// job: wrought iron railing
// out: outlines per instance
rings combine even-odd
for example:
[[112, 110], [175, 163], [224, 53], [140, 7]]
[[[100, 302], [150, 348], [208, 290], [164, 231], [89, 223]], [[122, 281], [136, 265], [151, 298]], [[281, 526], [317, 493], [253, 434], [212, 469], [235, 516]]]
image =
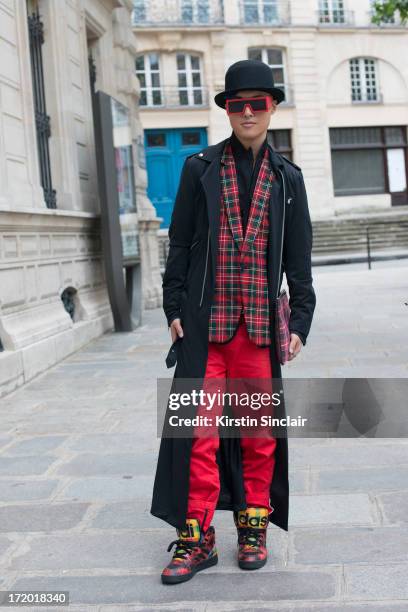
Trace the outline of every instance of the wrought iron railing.
[[37, 11], [28, 16], [28, 24], [33, 91], [35, 115], [35, 120], [41, 184], [43, 189], [45, 202], [48, 208], [56, 209], [56, 192], [53, 188], [52, 183], [50, 159], [49, 146], [49, 139], [51, 135], [50, 117], [47, 115], [46, 108], [44, 76], [42, 53], [42, 46], [44, 42], [43, 25], [37, 7]]
[[346, 10], [340, 8], [336, 9], [321, 9], [317, 11], [317, 21], [319, 26], [350, 26], [354, 25], [355, 21], [354, 11]]
[[132, 22], [135, 27], [151, 26], [155, 27], [166, 26], [207, 26], [220, 24], [224, 24], [223, 0], [155, 0], [154, 2], [149, 0], [134, 0], [134, 8], [132, 14]]
[[240, 18], [240, 22], [242, 26], [266, 25], [273, 26], [281, 26], [290, 24], [290, 6], [288, 0], [239, 0]]
[[376, 93], [372, 93], [370, 94], [366, 93], [363, 95], [361, 99], [352, 99], [351, 101], [353, 105], [364, 104], [383, 104], [383, 93], [378, 91]]
[[181, 88], [175, 87], [163, 87], [159, 88], [141, 89], [140, 108], [158, 109], [169, 108], [186, 108], [207, 107], [209, 103], [209, 95], [208, 88], [204, 87]]

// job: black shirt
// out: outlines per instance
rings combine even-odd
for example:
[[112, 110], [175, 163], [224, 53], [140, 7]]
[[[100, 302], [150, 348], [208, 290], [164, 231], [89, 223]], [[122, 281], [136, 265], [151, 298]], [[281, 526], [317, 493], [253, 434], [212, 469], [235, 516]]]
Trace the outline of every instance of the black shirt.
[[242, 224], [244, 237], [249, 216], [250, 206], [256, 182], [266, 147], [269, 145], [266, 136], [258, 152], [254, 165], [254, 156], [252, 148], [246, 149], [237, 137], [233, 131], [230, 138], [232, 151], [234, 158], [236, 168]]

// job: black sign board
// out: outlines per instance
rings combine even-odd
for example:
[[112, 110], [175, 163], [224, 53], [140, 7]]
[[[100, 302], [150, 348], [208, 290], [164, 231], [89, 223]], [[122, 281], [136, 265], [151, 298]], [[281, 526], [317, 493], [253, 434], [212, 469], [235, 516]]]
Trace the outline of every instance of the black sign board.
[[93, 94], [93, 112], [99, 195], [101, 212], [101, 228], [107, 286], [115, 325], [115, 331], [130, 331], [141, 323], [141, 279], [140, 258], [136, 200], [135, 192], [130, 113], [128, 108], [104, 92], [98, 91]]

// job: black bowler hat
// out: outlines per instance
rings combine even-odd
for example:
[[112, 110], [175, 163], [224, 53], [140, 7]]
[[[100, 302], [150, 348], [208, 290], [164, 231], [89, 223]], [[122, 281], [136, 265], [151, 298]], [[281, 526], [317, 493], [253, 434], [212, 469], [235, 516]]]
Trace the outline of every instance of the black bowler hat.
[[278, 104], [286, 98], [283, 90], [275, 87], [272, 70], [267, 64], [259, 60], [240, 60], [231, 65], [228, 69], [225, 76], [225, 90], [217, 94], [214, 98], [215, 103], [223, 109], [226, 105], [226, 99], [232, 97], [240, 90], [259, 90], [267, 92], [271, 94]]

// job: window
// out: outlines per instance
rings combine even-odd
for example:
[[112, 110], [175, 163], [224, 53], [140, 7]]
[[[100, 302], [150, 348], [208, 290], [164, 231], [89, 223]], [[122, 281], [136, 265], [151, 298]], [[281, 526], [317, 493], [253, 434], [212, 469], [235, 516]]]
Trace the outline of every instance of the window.
[[143, 0], [133, 0], [133, 4], [132, 23], [135, 24], [142, 23], [146, 21], [146, 10], [145, 1]]
[[209, 23], [210, 18], [209, 11], [209, 0], [181, 0], [181, 19], [183, 23]]
[[352, 102], [376, 102], [380, 100], [378, 91], [376, 62], [374, 59], [364, 58], [354, 58], [349, 60], [351, 87], [351, 94]]
[[407, 147], [406, 128], [401, 126], [383, 127], [374, 127], [330, 128], [330, 136], [334, 189], [335, 196], [342, 196], [381, 193], [389, 192], [389, 170], [388, 159], [390, 150], [405, 150], [405, 157]]
[[253, 48], [248, 50], [248, 58], [262, 61], [270, 66], [272, 70], [275, 86], [285, 91], [285, 100], [287, 103], [288, 99], [287, 91], [285, 88], [285, 69], [283, 59], [283, 50], [276, 48]]
[[192, 146], [190, 145], [199, 146], [201, 143], [200, 132], [196, 131], [191, 131], [189, 132], [182, 132], [182, 146]]
[[344, 4], [343, 0], [319, 0], [319, 23], [345, 23], [345, 17]]
[[147, 146], [150, 147], [162, 147], [166, 146], [166, 138], [165, 133], [161, 132], [163, 133], [148, 133], [147, 136]]
[[291, 134], [290, 130], [281, 129], [279, 130], [268, 130], [267, 134], [267, 138], [269, 143], [275, 151], [280, 153], [292, 161], [292, 156], [293, 152], [291, 144]]
[[156, 53], [149, 53], [149, 54], [137, 56], [135, 63], [136, 67], [136, 74], [140, 82], [141, 89], [140, 102], [140, 106], [158, 106], [162, 105], [162, 93], [160, 81], [160, 74], [159, 55]]
[[202, 24], [207, 25], [211, 23], [223, 23], [223, 0], [133, 0], [132, 23], [137, 27], [141, 27], [145, 24], [159, 25], [192, 24], [198, 25]]
[[202, 105], [203, 103], [203, 95], [201, 71], [200, 64], [200, 60], [199, 56], [187, 54], [178, 53], [176, 57], [178, 80], [179, 105], [185, 106]]
[[279, 21], [278, 0], [243, 0], [243, 20], [245, 24], [273, 23]]
[[[162, 108], [200, 106], [208, 103], [208, 95], [202, 84], [202, 78], [200, 56], [193, 54], [177, 53], [172, 56], [172, 60], [175, 64], [174, 69], [177, 76], [177, 83], [166, 85], [166, 75], [162, 83], [160, 55], [155, 52], [138, 55], [135, 62], [137, 76], [140, 83], [140, 107], [158, 107]], [[172, 79], [168, 79], [170, 84]]]
[[[49, 141], [51, 134], [50, 116], [47, 114], [46, 103], [44, 73], [42, 51], [42, 46], [44, 42], [44, 30], [39, 11], [38, 4], [31, 14], [28, 14], [28, 22], [29, 44], [34, 103], [36, 134], [41, 183], [47, 208], [56, 209], [56, 191], [53, 187], [51, 172], [51, 166], [49, 146]], [[28, 3], [27, 8], [30, 13], [31, 8], [31, 3]]]

